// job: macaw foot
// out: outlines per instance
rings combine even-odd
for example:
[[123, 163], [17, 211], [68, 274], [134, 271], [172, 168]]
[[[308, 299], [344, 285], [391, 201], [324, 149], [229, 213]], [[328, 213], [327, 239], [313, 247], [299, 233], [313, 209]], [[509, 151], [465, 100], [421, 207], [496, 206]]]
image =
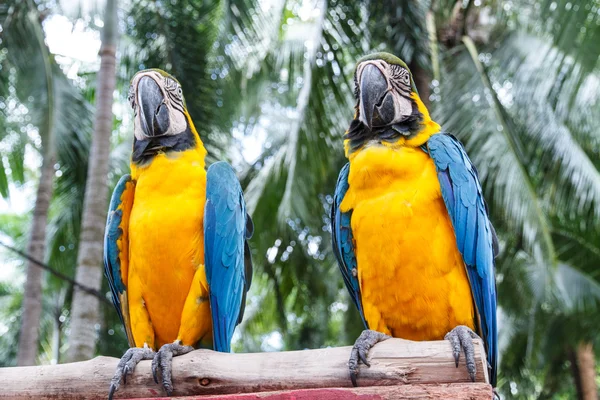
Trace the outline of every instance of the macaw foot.
[[162, 377], [162, 385], [169, 396], [173, 393], [173, 388], [171, 376], [172, 372], [172, 360], [173, 356], [179, 356], [188, 353], [195, 349], [191, 346], [183, 346], [179, 340], [172, 343], [163, 345], [154, 356], [152, 363], [152, 371], [155, 382], [159, 384], [158, 376], [159, 369]]
[[127, 375], [131, 375], [136, 365], [142, 360], [148, 360], [152, 359], [154, 355], [154, 351], [145, 345], [143, 348], [131, 348], [127, 350], [120, 360], [115, 373], [111, 381], [109, 392], [108, 399], [111, 400], [114, 394], [120, 386], [121, 378], [126, 385], [126, 379]]
[[390, 336], [374, 330], [363, 330], [363, 331], [356, 341], [352, 349], [350, 358], [348, 363], [350, 372], [350, 376], [353, 386], [357, 388], [357, 379], [359, 372], [359, 360], [368, 367], [370, 367], [367, 357], [369, 350], [377, 343], [390, 338]]
[[473, 330], [463, 325], [459, 325], [445, 335], [444, 339], [450, 341], [455, 361], [456, 367], [458, 367], [461, 348], [462, 348], [465, 354], [467, 370], [472, 381], [475, 382], [476, 370], [473, 339], [481, 339]]

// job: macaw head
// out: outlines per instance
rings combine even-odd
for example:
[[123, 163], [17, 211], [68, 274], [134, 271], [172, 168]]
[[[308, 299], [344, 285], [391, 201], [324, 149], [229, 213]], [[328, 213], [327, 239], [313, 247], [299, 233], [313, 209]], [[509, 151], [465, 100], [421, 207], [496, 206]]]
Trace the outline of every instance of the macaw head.
[[357, 99], [359, 120], [370, 130], [397, 124], [404, 124], [420, 119], [420, 113], [413, 97], [418, 96], [416, 87], [411, 73], [407, 65], [401, 59], [391, 54], [382, 52], [368, 55], [359, 60], [355, 72], [355, 92]]
[[406, 141], [417, 137], [422, 130], [430, 124], [430, 119], [426, 108], [420, 99], [411, 73], [406, 63], [392, 54], [381, 52], [368, 55], [360, 59], [357, 64], [354, 77], [355, 81], [356, 115], [346, 135], [347, 143], [347, 151], [351, 152], [368, 143], [393, 143], [399, 140]]
[[132, 161], [136, 163], [147, 161], [159, 153], [166, 153], [170, 151], [181, 151], [193, 147], [199, 139], [187, 110], [180, 83], [174, 77], [159, 69], [140, 70], [132, 79], [128, 95], [129, 102], [134, 112], [134, 146]]

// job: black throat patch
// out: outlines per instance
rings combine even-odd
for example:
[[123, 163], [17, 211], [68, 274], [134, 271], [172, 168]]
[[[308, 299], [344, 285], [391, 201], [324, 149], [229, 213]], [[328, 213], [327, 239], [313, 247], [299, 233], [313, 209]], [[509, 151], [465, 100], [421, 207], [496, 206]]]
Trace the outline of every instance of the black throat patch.
[[412, 100], [412, 114], [405, 120], [400, 123], [379, 127], [374, 127], [371, 131], [359, 119], [353, 119], [347, 132], [343, 138], [349, 140], [349, 152], [351, 153], [361, 148], [367, 141], [375, 140], [380, 143], [385, 142], [392, 143], [398, 141], [399, 138], [404, 137], [408, 139], [416, 136], [421, 129], [421, 125], [423, 120], [423, 116], [420, 112], [416, 103]]
[[145, 164], [149, 162], [159, 153], [181, 152], [196, 146], [196, 141], [195, 137], [188, 126], [184, 132], [175, 135], [163, 136], [141, 140], [134, 138], [132, 160], [136, 164]]

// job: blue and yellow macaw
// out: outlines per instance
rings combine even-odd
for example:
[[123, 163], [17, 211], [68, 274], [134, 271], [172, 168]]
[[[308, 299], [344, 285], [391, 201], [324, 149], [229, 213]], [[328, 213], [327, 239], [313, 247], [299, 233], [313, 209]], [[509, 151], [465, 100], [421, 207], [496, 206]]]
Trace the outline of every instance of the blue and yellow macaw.
[[105, 272], [112, 292], [114, 305], [124, 325], [131, 348], [124, 354], [111, 381], [109, 400], [141, 359], [151, 359], [154, 378], [158, 383], [157, 372], [161, 372], [163, 386], [168, 394], [172, 393], [171, 370], [171, 356], [187, 353], [195, 347], [211, 348], [221, 352], [229, 352], [231, 339], [235, 328], [243, 316], [246, 293], [251, 283], [252, 268], [247, 239], [252, 235], [252, 221], [246, 213], [242, 190], [232, 168], [226, 162], [218, 162], [205, 169], [206, 151], [187, 110], [180, 83], [162, 70], [142, 70], [133, 77], [129, 92], [129, 101], [134, 111], [134, 140], [130, 175], [123, 176], [114, 190], [110, 204], [105, 237]]
[[333, 247], [346, 285], [367, 329], [358, 338], [353, 348], [349, 365], [352, 382], [356, 385], [359, 358], [367, 366], [366, 352], [378, 342], [391, 336], [412, 340], [434, 340], [449, 339], [457, 365], [462, 347], [465, 353], [468, 372], [474, 381], [476, 372], [472, 339], [481, 336], [486, 348], [491, 381], [495, 386], [497, 365], [496, 293], [494, 271], [494, 258], [497, 251], [497, 239], [489, 218], [476, 170], [459, 141], [452, 136], [441, 132], [439, 125], [433, 121], [418, 94], [410, 71], [403, 61], [389, 53], [375, 53], [359, 60], [355, 73], [357, 105], [355, 118], [344, 138], [345, 153], [349, 161], [342, 169], [337, 182], [331, 216]]

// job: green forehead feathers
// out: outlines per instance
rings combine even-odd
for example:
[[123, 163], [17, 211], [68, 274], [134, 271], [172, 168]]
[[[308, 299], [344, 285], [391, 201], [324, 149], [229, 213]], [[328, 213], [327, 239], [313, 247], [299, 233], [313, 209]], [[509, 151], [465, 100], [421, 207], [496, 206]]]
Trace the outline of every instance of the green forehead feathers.
[[405, 62], [399, 58], [389, 53], [385, 52], [377, 52], [379, 53], [374, 53], [363, 56], [357, 63], [357, 67], [361, 63], [365, 61], [374, 60], [382, 60], [392, 65], [398, 65], [406, 69], [410, 72], [410, 70]]
[[170, 78], [177, 82], [180, 86], [181, 86], [180, 82], [173, 76], [166, 72], [160, 69], [156, 68], [148, 68], [150, 69], [146, 69], [138, 71], [134, 76], [138, 74], [150, 71], [153, 71], [159, 73], [161, 76]]

